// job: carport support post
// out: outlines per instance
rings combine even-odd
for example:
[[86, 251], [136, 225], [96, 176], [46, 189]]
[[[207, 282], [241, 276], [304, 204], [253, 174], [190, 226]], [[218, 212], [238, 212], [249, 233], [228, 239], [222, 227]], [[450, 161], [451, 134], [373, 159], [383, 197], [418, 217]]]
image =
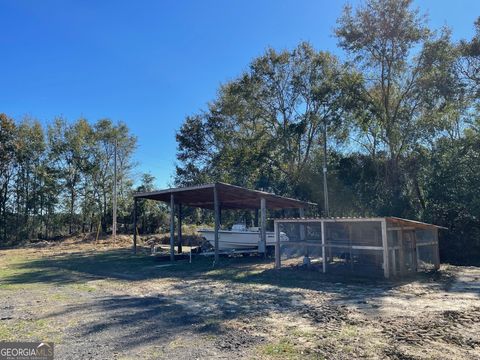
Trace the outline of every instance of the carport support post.
[[215, 263], [218, 263], [219, 259], [219, 233], [220, 211], [218, 195], [217, 188], [215, 184], [213, 189], [214, 199], [214, 215], [215, 219], [214, 232], [214, 259]]
[[384, 274], [385, 278], [389, 278], [389, 258], [388, 245], [387, 232], [387, 228], [386, 219], [381, 220], [381, 232], [382, 240], [383, 252], [383, 256]]
[[[304, 224], [300, 223], [299, 228], [300, 241], [305, 241], [305, 235], [306, 233]], [[299, 208], [299, 215], [300, 219], [303, 219], [305, 216], [305, 209], [303, 208]], [[307, 247], [308, 246], [304, 246], [304, 256], [308, 256]]]
[[261, 243], [259, 247], [259, 250], [263, 250], [264, 254], [264, 257], [266, 257], [266, 200], [265, 198], [261, 198], [261, 226]]
[[137, 211], [137, 198], [134, 198], [133, 220], [134, 229], [132, 230], [134, 231], [133, 238], [133, 251], [135, 255], [137, 252]]
[[182, 209], [182, 203], [178, 204], [178, 230], [177, 228], [178, 235], [178, 247], [177, 251], [179, 254], [182, 253], [182, 244], [183, 240], [182, 235], [182, 218], [183, 214]]
[[170, 260], [173, 261], [175, 260], [174, 249], [174, 233], [175, 223], [174, 219], [175, 213], [175, 209], [174, 196], [172, 193], [170, 196]]

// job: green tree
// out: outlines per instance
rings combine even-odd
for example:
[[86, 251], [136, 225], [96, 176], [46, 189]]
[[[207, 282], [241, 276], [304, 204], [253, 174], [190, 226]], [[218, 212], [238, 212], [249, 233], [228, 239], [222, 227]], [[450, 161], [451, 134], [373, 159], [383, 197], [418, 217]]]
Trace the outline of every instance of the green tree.
[[335, 31], [339, 41], [339, 45], [351, 55], [352, 64], [362, 71], [365, 81], [363, 98], [364, 103], [356, 115], [361, 141], [373, 156], [378, 150], [385, 151], [388, 156], [385, 171], [385, 177], [390, 213], [400, 215], [408, 213], [411, 205], [407, 196], [405, 170], [402, 166], [403, 158], [407, 156], [420, 144], [427, 146], [443, 131], [450, 129], [453, 123], [458, 122], [465, 107], [462, 85], [455, 70], [456, 54], [454, 47], [451, 43], [449, 31], [445, 28], [436, 37], [425, 25], [424, 17], [420, 16], [418, 10], [411, 9], [411, 0], [368, 0], [354, 11], [347, 5]]
[[2, 237], [2, 243], [7, 243], [9, 227], [8, 228], [9, 221], [8, 220], [12, 211], [7, 206], [11, 198], [10, 193], [11, 183], [14, 175], [17, 129], [14, 121], [5, 114], [1, 113], [0, 116], [0, 233]]
[[177, 169], [176, 183], [185, 184], [197, 181], [220, 180], [246, 186], [268, 189], [279, 193], [294, 194], [299, 192], [298, 186], [303, 173], [310, 164], [312, 153], [321, 146], [321, 133], [327, 125], [333, 141], [344, 141], [348, 130], [346, 113], [354, 103], [353, 98], [361, 79], [358, 75], [349, 71], [332, 54], [316, 51], [307, 43], [301, 43], [296, 49], [280, 52], [270, 49], [262, 56], [252, 61], [249, 70], [236, 79], [222, 86], [216, 99], [211, 103], [207, 112], [187, 118], [177, 135], [178, 149], [177, 157], [180, 163]]

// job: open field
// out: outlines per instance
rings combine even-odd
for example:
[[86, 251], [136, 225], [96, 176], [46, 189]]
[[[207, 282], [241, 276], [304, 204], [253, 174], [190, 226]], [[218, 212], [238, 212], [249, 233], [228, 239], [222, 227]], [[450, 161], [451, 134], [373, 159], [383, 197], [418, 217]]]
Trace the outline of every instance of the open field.
[[0, 251], [0, 340], [47, 340], [55, 342], [57, 359], [217, 358], [344, 359], [358, 358], [423, 359], [480, 359], [480, 268], [443, 266], [440, 273], [422, 275], [414, 280], [400, 283], [358, 280], [348, 282], [309, 271], [286, 269], [275, 271], [271, 262], [253, 258], [224, 259], [214, 268], [211, 259], [196, 259], [193, 264], [179, 262], [172, 264], [158, 261], [146, 254], [132, 256], [126, 238], [114, 245], [104, 240], [96, 244], [73, 239], [56, 245], [5, 250]]

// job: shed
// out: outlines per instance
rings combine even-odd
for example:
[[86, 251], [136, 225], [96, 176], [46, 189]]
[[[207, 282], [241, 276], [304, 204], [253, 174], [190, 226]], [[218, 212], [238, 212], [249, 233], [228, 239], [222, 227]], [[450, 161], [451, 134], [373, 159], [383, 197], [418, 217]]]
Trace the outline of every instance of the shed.
[[[444, 228], [436, 225], [395, 217], [383, 217], [361, 218], [349, 217], [351, 218], [306, 218], [276, 219], [274, 223], [276, 240], [275, 251], [275, 267], [280, 268], [284, 264], [318, 267], [323, 272], [355, 274], [389, 277], [400, 277], [423, 270], [438, 269], [440, 264], [438, 240], [438, 230]], [[289, 240], [281, 242], [280, 238]], [[281, 238], [280, 233], [287, 235]]]
[[276, 210], [283, 209], [299, 209], [300, 216], [304, 216], [304, 209], [310, 205], [316, 205], [316, 204], [277, 195], [263, 191], [257, 190], [253, 190], [242, 187], [224, 183], [218, 182], [215, 183], [178, 188], [173, 188], [149, 192], [139, 193], [134, 194], [134, 251], [136, 251], [137, 239], [137, 228], [136, 217], [137, 201], [140, 199], [146, 199], [165, 202], [170, 204], [170, 256], [172, 261], [174, 258], [175, 206], [178, 210], [178, 224], [177, 228], [179, 241], [179, 252], [181, 252], [182, 234], [181, 235], [182, 212], [182, 206], [186, 206], [213, 210], [215, 213], [215, 258], [217, 261], [219, 256], [218, 235], [218, 231], [220, 227], [221, 209], [248, 209], [252, 210], [261, 209], [260, 224], [260, 243], [259, 250], [265, 249], [266, 241], [266, 209]]

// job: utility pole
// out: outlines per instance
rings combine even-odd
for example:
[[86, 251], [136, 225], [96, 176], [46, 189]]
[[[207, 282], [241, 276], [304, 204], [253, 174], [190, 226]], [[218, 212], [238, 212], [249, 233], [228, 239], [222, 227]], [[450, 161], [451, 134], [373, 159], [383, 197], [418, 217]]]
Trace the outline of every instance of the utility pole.
[[116, 243], [117, 221], [117, 139], [115, 139], [114, 154], [114, 174], [113, 195], [113, 217], [112, 232], [114, 244]]
[[327, 180], [327, 121], [325, 118], [324, 122], [323, 135], [323, 147], [324, 145], [323, 154], [323, 174], [324, 196], [324, 204], [326, 218], [330, 216], [329, 209], [328, 191]]

